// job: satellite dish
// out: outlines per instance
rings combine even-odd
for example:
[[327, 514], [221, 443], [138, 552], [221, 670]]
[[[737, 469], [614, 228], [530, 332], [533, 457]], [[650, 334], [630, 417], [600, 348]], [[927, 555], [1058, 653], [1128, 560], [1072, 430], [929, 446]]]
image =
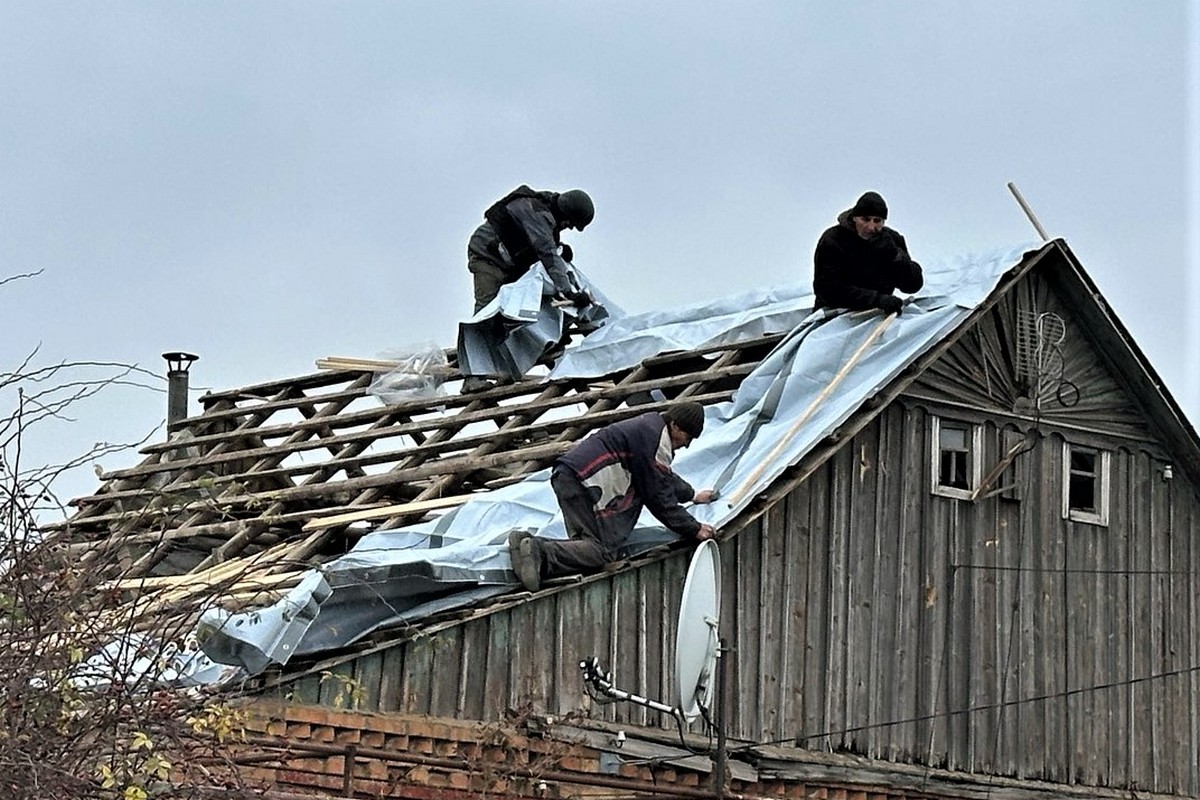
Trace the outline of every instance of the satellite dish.
[[622, 690], [615, 686], [612, 674], [593, 656], [581, 660], [579, 664], [589, 694], [600, 695], [609, 700], [628, 701], [672, 716], [679, 722], [681, 735], [684, 725], [703, 713], [710, 724], [707, 713], [712, 704], [715, 686], [716, 662], [721, 648], [718, 632], [720, 600], [720, 558], [717, 543], [708, 539], [698, 546], [692, 557], [684, 584], [678, 621], [675, 654], [675, 685], [674, 706]]
[[689, 723], [705, 710], [711, 707], [715, 681], [715, 665], [719, 650], [718, 626], [719, 622], [721, 565], [718, 546], [714, 540], [706, 540], [700, 544], [693, 555], [684, 584], [679, 615], [675, 650], [676, 706]]

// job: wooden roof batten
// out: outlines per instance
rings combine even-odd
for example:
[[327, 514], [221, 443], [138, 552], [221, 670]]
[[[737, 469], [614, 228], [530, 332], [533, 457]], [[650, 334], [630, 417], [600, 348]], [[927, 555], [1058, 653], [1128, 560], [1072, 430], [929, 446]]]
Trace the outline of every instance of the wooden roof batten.
[[135, 466], [103, 472], [96, 493], [70, 501], [79, 511], [70, 518], [43, 528], [88, 564], [119, 579], [120, 588], [144, 595], [163, 590], [169, 577], [172, 592], [190, 583], [197, 593], [219, 586], [267, 604], [296, 582], [304, 570], [343, 553], [361, 531], [351, 526], [365, 522], [382, 529], [410, 524], [439, 508], [447, 508], [478, 492], [515, 482], [545, 467], [576, 440], [596, 428], [686, 398], [706, 404], [725, 401], [782, 337], [779, 333], [740, 342], [654, 356], [634, 366], [594, 379], [543, 380], [534, 377], [472, 395], [444, 395], [385, 404], [367, 392], [375, 375], [369, 368], [331, 370], [203, 396], [203, 412], [172, 425], [171, 439], [143, 447], [144, 460]]

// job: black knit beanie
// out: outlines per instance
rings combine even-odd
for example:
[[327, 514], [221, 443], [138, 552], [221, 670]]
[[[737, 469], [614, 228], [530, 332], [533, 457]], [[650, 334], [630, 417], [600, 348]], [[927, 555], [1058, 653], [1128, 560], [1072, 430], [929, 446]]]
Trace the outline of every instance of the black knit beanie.
[[851, 210], [850, 216], [875, 217], [886, 219], [888, 214], [887, 206], [881, 195], [873, 191], [866, 191], [858, 200], [855, 205]]
[[673, 422], [681, 429], [693, 438], [700, 437], [704, 424], [704, 408], [700, 403], [692, 402], [683, 402], [669, 406], [663, 414], [665, 419], [669, 422]]

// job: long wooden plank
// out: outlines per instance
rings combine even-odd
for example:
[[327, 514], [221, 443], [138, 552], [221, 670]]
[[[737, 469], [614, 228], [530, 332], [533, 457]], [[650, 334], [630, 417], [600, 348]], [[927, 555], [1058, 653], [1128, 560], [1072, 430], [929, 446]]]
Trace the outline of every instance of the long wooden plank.
[[302, 531], [307, 531], [382, 518], [392, 515], [409, 514], [458, 506], [464, 503], [474, 495], [468, 494], [437, 498], [414, 502], [381, 506], [364, 510], [314, 518], [302, 526]]
[[361, 376], [357, 375], [339, 375], [329, 372], [319, 372], [297, 377], [288, 378], [227, 390], [206, 393], [199, 398], [199, 402], [206, 407], [217, 402], [236, 402], [240, 400], [260, 400], [284, 390], [291, 391], [317, 389], [341, 383], [347, 383], [358, 380]]
[[[193, 512], [212, 504], [206, 501], [194, 501], [175, 506], [164, 506], [160, 508], [110, 512], [90, 517], [81, 522], [66, 520], [41, 526], [40, 530], [45, 533], [67, 531], [76, 533], [87, 531], [83, 535], [91, 535], [93, 526], [102, 523], [138, 521], [143, 532], [129, 534], [120, 541], [127, 543], [142, 543], [177, 537], [176, 532], [179, 528], [165, 528], [163, 523], [166, 518], [177, 518], [180, 514]], [[247, 509], [260, 505], [267, 497], [255, 493], [221, 498], [221, 509], [227, 513], [236, 512], [244, 516]], [[279, 526], [308, 521], [314, 513], [310, 508], [278, 514], [271, 518]], [[219, 523], [210, 523], [204, 535], [222, 535], [226, 531], [242, 522], [241, 518]], [[338, 504], [320, 509], [328, 515], [367, 510], [361, 506], [355, 507], [343, 504]], [[66, 547], [73, 551], [94, 549], [98, 544], [94, 539], [71, 541]]]
[[392, 359], [373, 359], [331, 356], [317, 359], [315, 364], [318, 369], [327, 370], [354, 370], [389, 371], [399, 366], [399, 361]]
[[773, 462], [800, 429], [833, 392], [845, 377], [857, 364], [874, 343], [878, 340], [896, 318], [897, 314], [891, 313], [884, 317], [851, 356], [845, 364], [788, 430], [768, 455], [742, 484], [730, 494], [729, 501], [731, 505], [739, 502], [743, 494], [756, 482], [768, 465]]
[[[208, 589], [227, 586], [229, 576], [236, 573], [238, 569], [247, 569], [255, 566], [236, 562], [226, 562], [222, 566], [228, 568], [215, 575], [213, 570], [202, 573], [185, 573], [177, 575], [119, 579], [102, 585], [103, 590], [114, 589], [124, 591], [159, 591], [164, 589], [183, 587], [190, 589], [197, 587]], [[262, 586], [274, 586], [292, 580], [300, 570], [297, 568], [296, 572], [257, 575], [239, 582], [236, 586], [244, 586], [250, 584]]]

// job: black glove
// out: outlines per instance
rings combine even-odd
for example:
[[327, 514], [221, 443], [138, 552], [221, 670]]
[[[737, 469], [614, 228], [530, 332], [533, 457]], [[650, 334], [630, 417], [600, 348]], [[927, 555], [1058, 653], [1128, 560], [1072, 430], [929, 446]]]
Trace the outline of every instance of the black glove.
[[886, 313], [893, 313], [898, 314], [902, 313], [903, 303], [901, 299], [893, 295], [881, 295], [877, 303], [877, 307], [881, 309]]
[[566, 298], [570, 301], [578, 308], [584, 308], [592, 304], [593, 300], [590, 294], [585, 291], [574, 291], [566, 294]]
[[880, 233], [875, 239], [873, 243], [876, 250], [884, 260], [895, 262], [904, 260], [905, 256], [902, 250], [888, 235]]
[[569, 263], [573, 262], [573, 250], [569, 244], [563, 243], [560, 247], [560, 255], [563, 260]]

